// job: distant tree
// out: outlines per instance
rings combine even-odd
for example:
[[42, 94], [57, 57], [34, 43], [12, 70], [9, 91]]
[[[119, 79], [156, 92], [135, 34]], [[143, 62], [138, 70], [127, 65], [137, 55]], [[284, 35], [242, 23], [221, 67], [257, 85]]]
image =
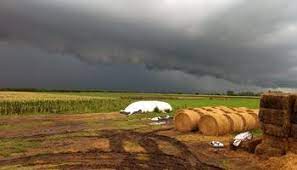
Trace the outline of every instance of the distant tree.
[[234, 96], [235, 94], [235, 92], [230, 90], [229, 91], [228, 90], [226, 94], [229, 96]]
[[241, 92], [237, 94], [240, 96], [257, 96], [257, 93], [256, 93], [249, 91], [245, 91], [247, 92]]

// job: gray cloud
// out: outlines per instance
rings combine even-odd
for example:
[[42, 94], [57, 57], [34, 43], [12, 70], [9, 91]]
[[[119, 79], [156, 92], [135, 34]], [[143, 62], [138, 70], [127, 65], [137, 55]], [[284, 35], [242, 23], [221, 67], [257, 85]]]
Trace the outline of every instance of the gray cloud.
[[0, 49], [2, 55], [0, 59], [0, 87], [23, 88], [38, 88], [61, 89], [90, 89], [142, 91], [153, 92], [159, 91], [168, 92], [220, 92], [228, 90], [245, 91], [249, 90], [258, 91], [262, 89], [251, 86], [241, 86], [228, 81], [207, 76], [198, 77], [178, 71], [169, 70], [165, 71], [147, 70], [144, 65], [121, 64], [105, 65], [100, 64], [94, 65], [90, 65], [80, 61], [76, 58], [69, 56], [65, 56], [49, 54], [39, 49], [26, 46], [18, 46], [6, 44], [1, 44]]
[[[47, 52], [49, 57], [54, 54], [63, 57], [64, 63], [73, 56], [84, 62], [95, 66], [105, 64], [112, 65], [112, 67], [127, 65], [133, 68], [142, 67], [142, 74], [146, 68], [154, 72], [159, 72], [151, 78], [159, 79], [157, 75], [172, 74], [178, 77], [182, 75], [191, 79], [193, 84], [200, 82], [211, 82], [211, 79], [206, 81], [204, 77], [210, 77], [216, 81], [225, 82], [224, 87], [239, 88], [235, 86], [290, 87], [296, 86], [297, 60], [297, 3], [289, 0], [281, 0], [243, 1], [245, 0], [198, 1], [188, 0], [184, 1], [168, 0], [161, 1], [157, 0], [148, 1], [130, 0], [118, 2], [103, 0], [82, 1], [58, 0], [47, 1], [43, 0], [1, 0], [0, 5], [0, 40], [18, 46], [25, 45], [35, 47]], [[192, 87], [188, 84], [182, 84], [174, 83], [179, 87]]]

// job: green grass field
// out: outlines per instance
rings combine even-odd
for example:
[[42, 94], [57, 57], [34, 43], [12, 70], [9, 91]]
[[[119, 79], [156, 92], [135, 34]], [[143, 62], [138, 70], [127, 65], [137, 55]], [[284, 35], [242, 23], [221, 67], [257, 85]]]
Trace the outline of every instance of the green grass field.
[[256, 97], [250, 97], [238, 96], [234, 97], [222, 96], [212, 96], [188, 94], [171, 94], [149, 93], [118, 93], [96, 92], [79, 92], [75, 93], [73, 92], [69, 93], [65, 92], [56, 93], [46, 92], [0, 92], [0, 115], [27, 114], [37, 114], [60, 113], [80, 113], [103, 112], [115, 112], [125, 108], [129, 104], [135, 101], [142, 100], [161, 100], [170, 103], [174, 110], [191, 107], [218, 106], [240, 107], [244, 107], [256, 109], [259, 105], [259, 99]]

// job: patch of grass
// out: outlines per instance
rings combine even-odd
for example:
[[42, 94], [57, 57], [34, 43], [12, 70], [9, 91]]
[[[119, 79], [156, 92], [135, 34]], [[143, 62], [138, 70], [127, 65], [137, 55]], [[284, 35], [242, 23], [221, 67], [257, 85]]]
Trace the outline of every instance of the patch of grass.
[[223, 161], [222, 159], [222, 166], [225, 167], [223, 168], [227, 170], [230, 169], [230, 164], [229, 160], [224, 159]]
[[46, 137], [46, 140], [52, 140], [54, 141], [63, 139], [67, 138], [82, 137], [89, 136], [87, 137], [91, 136], [94, 136], [95, 137], [100, 135], [99, 132], [91, 131], [83, 131], [81, 132], [77, 132], [64, 134], [54, 135]]
[[143, 121], [131, 120], [127, 120], [125, 121], [112, 121], [110, 122], [110, 126], [114, 127], [118, 129], [121, 129], [125, 130], [138, 128], [142, 127], [147, 126], [146, 123], [148, 122]]
[[259, 137], [263, 135], [263, 131], [260, 129], [255, 129], [250, 132], [252, 133], [254, 137]]
[[34, 121], [36, 122], [22, 123], [8, 124], [4, 124], [0, 125], [0, 130], [7, 131], [13, 131], [27, 129], [31, 129], [38, 126], [42, 126], [51, 125], [55, 123], [51, 121]]
[[157, 112], [153, 112], [151, 113], [143, 113], [135, 114], [128, 116], [128, 120], [146, 120], [154, 117], [161, 116], [165, 116], [167, 115], [172, 116], [175, 114], [172, 112], [167, 113]]
[[255, 109], [259, 108], [259, 99], [255, 99], [229, 98], [202, 98], [204, 99], [194, 100], [164, 100], [167, 102], [171, 104], [174, 110], [192, 107], [197, 107], [214, 106], [218, 106], [237, 107], [245, 107], [253, 109]]
[[40, 146], [40, 143], [36, 141], [32, 141], [19, 139], [0, 139], [0, 156], [7, 157], [13, 154], [26, 152], [27, 150], [27, 149], [36, 147]]

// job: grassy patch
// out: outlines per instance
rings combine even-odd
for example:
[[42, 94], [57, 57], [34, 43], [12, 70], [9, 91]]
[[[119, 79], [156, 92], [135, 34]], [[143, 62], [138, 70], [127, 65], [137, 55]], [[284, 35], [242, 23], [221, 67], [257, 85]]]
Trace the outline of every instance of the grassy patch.
[[114, 127], [118, 129], [122, 129], [125, 130], [138, 128], [143, 127], [148, 125], [145, 124], [147, 123], [143, 121], [131, 120], [127, 120], [125, 121], [112, 121], [110, 122], [110, 126]]
[[263, 131], [260, 129], [255, 129], [250, 132], [252, 133], [254, 137], [259, 137], [263, 135]]
[[93, 136], [95, 137], [100, 135], [100, 133], [99, 132], [91, 131], [83, 131], [81, 132], [77, 132], [64, 134], [54, 135], [46, 137], [46, 140], [53, 140], [53, 141], [70, 138], [81, 137], [88, 137]]
[[223, 168], [227, 170], [230, 169], [230, 161], [225, 159], [223, 160], [222, 161], [222, 166], [225, 167]]
[[0, 156], [7, 157], [13, 154], [26, 152], [27, 150], [27, 149], [36, 147], [40, 146], [40, 143], [36, 142], [37, 141], [33, 141], [18, 139], [0, 139]]
[[3, 124], [1, 125], [0, 123], [0, 130], [3, 131], [12, 131], [28, 129], [32, 129], [38, 126], [43, 126], [52, 125], [55, 123], [51, 121], [36, 121], [34, 122], [19, 123], [9, 124]]
[[141, 114], [140, 112], [140, 114], [136, 114], [128, 116], [128, 120], [145, 120], [155, 117], [160, 116], [164, 116], [168, 115], [173, 116], [174, 114], [173, 112], [167, 113], [153, 112], [151, 113], [145, 113]]
[[237, 107], [245, 107], [253, 109], [255, 109], [259, 108], [259, 99], [251, 99], [231, 98], [202, 98], [204, 99], [192, 100], [164, 100], [167, 102], [171, 104], [174, 109], [174, 110], [191, 107], [197, 107], [214, 106], [218, 106]]

